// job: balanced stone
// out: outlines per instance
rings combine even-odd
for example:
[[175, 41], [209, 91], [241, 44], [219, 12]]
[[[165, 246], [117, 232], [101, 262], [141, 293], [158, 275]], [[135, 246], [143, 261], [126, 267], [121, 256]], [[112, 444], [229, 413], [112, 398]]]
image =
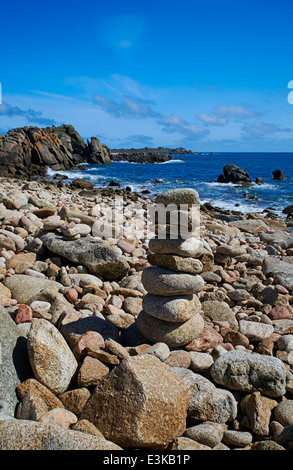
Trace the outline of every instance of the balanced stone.
[[[149, 251], [147, 259], [151, 266], [145, 268], [141, 277], [142, 286], [146, 292], [142, 304], [142, 309], [136, 318], [136, 325], [143, 337], [154, 343], [164, 343], [171, 347], [178, 347], [185, 346], [195, 339], [202, 331], [204, 327], [204, 320], [200, 313], [201, 304], [196, 294], [200, 293], [204, 287], [204, 279], [199, 275], [204, 269], [203, 263], [198, 258], [202, 257], [205, 251], [205, 243], [199, 238], [200, 232], [200, 213], [198, 201], [198, 194], [195, 190], [187, 188], [181, 188], [161, 193], [155, 200], [155, 205], [150, 211], [156, 236], [149, 240]], [[191, 227], [191, 234], [188, 232]]]
[[145, 269], [142, 274], [142, 283], [147, 292], [155, 295], [168, 296], [168, 295], [193, 294], [201, 292], [204, 286], [204, 281], [200, 275], [191, 274], [182, 272], [174, 272], [165, 268], [152, 266]]
[[194, 274], [200, 274], [203, 270], [203, 265], [201, 261], [197, 259], [189, 257], [183, 257], [178, 255], [166, 254], [152, 253], [147, 256], [148, 261], [153, 265], [166, 268], [175, 271], [181, 271]]
[[142, 306], [146, 313], [158, 319], [170, 322], [184, 322], [190, 319], [194, 315], [200, 311], [201, 305], [199, 300], [196, 295], [168, 296], [153, 295], [148, 293], [143, 300]]
[[193, 237], [183, 238], [179, 237], [175, 239], [168, 238], [164, 239], [165, 238], [152, 237], [149, 242], [149, 247], [150, 251], [154, 253], [167, 254], [173, 254], [188, 257], [198, 258], [202, 256], [204, 252], [204, 245], [202, 241], [197, 237]]
[[143, 336], [154, 343], [160, 342], [164, 342], [170, 347], [177, 347], [187, 345], [196, 337], [200, 334], [204, 326], [204, 321], [202, 317], [199, 313], [194, 315], [188, 320], [184, 322], [169, 322], [161, 320], [150, 315], [143, 310], [142, 309], [137, 318], [137, 325]]
[[179, 209], [174, 203], [167, 206], [160, 204], [155, 205], [150, 208], [150, 215], [152, 224], [149, 228], [162, 238], [162, 235], [168, 234], [172, 234], [172, 238], [179, 236], [186, 238], [192, 236], [200, 236], [200, 210], [198, 204], [192, 206], [186, 205]]

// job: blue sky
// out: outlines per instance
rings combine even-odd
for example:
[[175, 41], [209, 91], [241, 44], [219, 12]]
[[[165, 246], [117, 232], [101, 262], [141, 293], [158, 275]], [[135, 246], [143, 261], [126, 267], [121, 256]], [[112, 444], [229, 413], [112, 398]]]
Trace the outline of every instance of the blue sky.
[[27, 1], [2, 4], [0, 36], [1, 44], [0, 79], [2, 87], [2, 103], [0, 107], [0, 133], [5, 134], [10, 128], [34, 125], [41, 127], [49, 125], [72, 124], [85, 139], [96, 136], [111, 148], [156, 146], [183, 147], [197, 151], [293, 151], [293, 104], [288, 103], [289, 83], [293, 79], [292, 0], [248, 0], [244, 2], [207, 0], [174, 2], [162, 0], [116, 1], [107, 2], [88, 0], [84, 2], [53, 0], [49, 3]]

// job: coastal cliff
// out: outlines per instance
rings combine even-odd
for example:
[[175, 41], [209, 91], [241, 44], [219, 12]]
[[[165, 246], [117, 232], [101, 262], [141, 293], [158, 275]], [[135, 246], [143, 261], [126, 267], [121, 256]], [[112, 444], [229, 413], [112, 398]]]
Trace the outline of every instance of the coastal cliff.
[[111, 153], [113, 161], [124, 161], [136, 163], [160, 163], [172, 160], [175, 160], [174, 155], [179, 155], [192, 154], [193, 152], [180, 147], [181, 148], [172, 149], [163, 147], [153, 148], [145, 147], [147, 148], [135, 149], [112, 149]]
[[111, 163], [110, 149], [106, 145], [102, 145], [97, 137], [93, 137], [86, 143], [72, 125], [63, 125], [58, 127], [54, 126], [45, 128], [31, 127], [16, 128], [11, 130], [4, 136], [0, 136], [0, 171], [2, 176], [21, 176], [44, 175], [49, 167], [56, 171], [72, 170], [76, 169], [78, 165], [84, 163], [101, 164], [107, 164]]
[[107, 145], [101, 143], [97, 137], [92, 137], [86, 142], [72, 125], [62, 124], [64, 125], [41, 128], [29, 126], [9, 130], [5, 136], [0, 135], [0, 176], [41, 176], [46, 174], [48, 168], [57, 171], [76, 170], [80, 164], [110, 164], [114, 161], [124, 161], [140, 163], [159, 163], [174, 160], [174, 155], [192, 153], [184, 148], [170, 149], [161, 147], [155, 148], [111, 150]]

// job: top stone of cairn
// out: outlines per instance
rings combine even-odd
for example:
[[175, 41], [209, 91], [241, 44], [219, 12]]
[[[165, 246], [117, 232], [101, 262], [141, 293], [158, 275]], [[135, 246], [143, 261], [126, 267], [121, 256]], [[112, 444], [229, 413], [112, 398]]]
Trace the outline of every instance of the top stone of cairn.
[[154, 203], [158, 204], [162, 204], [166, 205], [173, 204], [177, 205], [186, 204], [190, 205], [194, 204], [198, 204], [199, 195], [196, 190], [189, 188], [175, 188], [177, 189], [168, 190], [156, 196]]

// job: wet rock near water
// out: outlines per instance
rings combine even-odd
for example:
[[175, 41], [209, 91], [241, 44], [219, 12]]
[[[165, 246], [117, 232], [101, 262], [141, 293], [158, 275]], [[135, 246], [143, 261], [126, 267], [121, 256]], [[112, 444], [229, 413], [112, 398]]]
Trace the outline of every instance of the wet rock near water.
[[218, 182], [223, 183], [251, 183], [251, 179], [250, 179], [249, 175], [245, 169], [241, 169], [236, 165], [232, 164], [228, 164], [224, 166], [223, 171], [223, 175], [218, 176]]

